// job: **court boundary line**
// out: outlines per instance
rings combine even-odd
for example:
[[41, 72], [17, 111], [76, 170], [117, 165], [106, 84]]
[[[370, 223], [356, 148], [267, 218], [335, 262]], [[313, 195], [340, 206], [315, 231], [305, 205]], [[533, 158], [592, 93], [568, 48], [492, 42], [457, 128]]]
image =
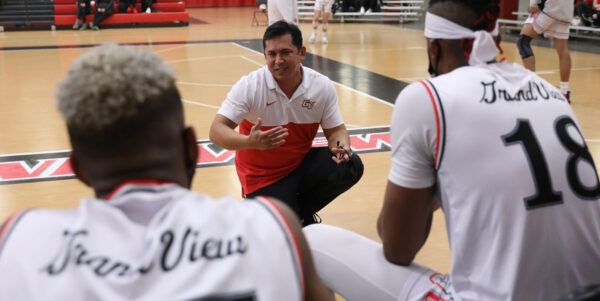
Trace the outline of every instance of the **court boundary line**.
[[[330, 79], [334, 84], [338, 85], [358, 94], [362, 95], [392, 107], [394, 106], [394, 104], [374, 96], [343, 84], [338, 82], [331, 79]], [[237, 42], [233, 42], [233, 44], [243, 49], [245, 49], [256, 54], [263, 55], [263, 54], [255, 50], [239, 44]], [[353, 66], [354, 67], [360, 69], [359, 67]], [[315, 54], [314, 54], [312, 55], [319, 56]], [[266, 65], [265, 63], [263, 66]], [[315, 70], [318, 71], [320, 70]]]

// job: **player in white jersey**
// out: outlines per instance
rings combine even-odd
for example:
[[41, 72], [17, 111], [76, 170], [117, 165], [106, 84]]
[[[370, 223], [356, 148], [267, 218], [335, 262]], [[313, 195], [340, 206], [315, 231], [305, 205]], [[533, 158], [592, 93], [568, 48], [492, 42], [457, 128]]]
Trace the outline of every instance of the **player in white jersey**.
[[309, 38], [309, 43], [314, 43], [315, 41], [318, 29], [318, 24], [321, 13], [323, 13], [322, 38], [322, 43], [327, 44], [328, 42], [327, 36], [328, 22], [329, 18], [331, 15], [331, 11], [334, 0], [315, 0], [314, 15], [312, 23], [313, 32]]
[[[462, 0], [432, 0], [426, 17], [425, 27], [431, 70], [438, 77], [409, 85], [397, 98], [391, 122], [392, 164], [378, 226], [382, 245], [348, 231], [325, 225], [311, 225], [304, 230], [311, 247], [317, 268], [326, 285], [350, 301], [359, 300], [554, 300], [580, 287], [600, 282], [600, 185], [593, 161], [573, 112], [563, 95], [545, 80], [520, 65], [496, 61], [498, 39], [492, 34], [499, 12], [498, 1]], [[452, 258], [451, 272], [445, 276], [412, 262], [428, 236], [434, 211], [440, 204], [445, 216]]]
[[[73, 150], [69, 159], [76, 176], [94, 189], [96, 197], [83, 199], [76, 210], [31, 210], [14, 214], [0, 229], [0, 300], [299, 300], [335, 300], [316, 274], [299, 222], [291, 210], [277, 201], [261, 197], [252, 202], [238, 202], [228, 197], [217, 200], [189, 191], [198, 156], [196, 137], [192, 128], [184, 126], [183, 108], [172, 69], [153, 53], [115, 44], [106, 44], [80, 57], [70, 69], [66, 78], [60, 85], [57, 105], [66, 122]], [[128, 78], [132, 81], [119, 81], [114, 78]]]
[[270, 25], [278, 21], [283, 20], [290, 23], [298, 24], [298, 12], [296, 0], [268, 0], [267, 4], [268, 14], [268, 21]]
[[569, 0], [530, 0], [530, 14], [523, 27], [520, 35], [517, 41], [517, 46], [521, 55], [524, 66], [531, 71], [535, 71], [535, 57], [530, 44], [532, 39], [543, 32], [545, 37], [552, 38], [559, 58], [560, 82], [560, 92], [570, 101], [570, 93], [568, 85], [570, 76], [571, 60], [568, 48], [569, 27], [574, 14], [574, 8], [573, 1]]

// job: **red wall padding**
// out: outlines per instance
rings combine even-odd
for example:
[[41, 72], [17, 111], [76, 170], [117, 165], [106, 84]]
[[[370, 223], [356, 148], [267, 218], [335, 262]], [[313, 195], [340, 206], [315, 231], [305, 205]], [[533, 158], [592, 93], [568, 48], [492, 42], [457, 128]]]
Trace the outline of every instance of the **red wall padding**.
[[225, 7], [246, 6], [256, 6], [256, 0], [186, 0], [186, 7], [190, 8], [195, 7]]
[[514, 12], [518, 11], [519, 7], [519, 1], [517, 0], [502, 0], [500, 4], [500, 14], [499, 18], [508, 19], [517, 19], [517, 16], [512, 14], [512, 12]]

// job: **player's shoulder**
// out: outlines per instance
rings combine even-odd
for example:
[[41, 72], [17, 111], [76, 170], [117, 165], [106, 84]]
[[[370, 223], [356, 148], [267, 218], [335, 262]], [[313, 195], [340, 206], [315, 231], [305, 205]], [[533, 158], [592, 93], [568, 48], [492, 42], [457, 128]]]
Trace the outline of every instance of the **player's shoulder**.
[[44, 237], [49, 233], [57, 229], [64, 229], [66, 225], [72, 224], [78, 215], [78, 209], [27, 209], [15, 212], [8, 217], [0, 226], [0, 245], [11, 239], [13, 236], [24, 237]]
[[428, 99], [435, 92], [432, 89], [432, 84], [430, 79], [426, 80], [423, 80], [410, 84], [403, 89], [399, 94], [395, 102], [395, 106], [412, 106], [421, 103], [424, 99]]

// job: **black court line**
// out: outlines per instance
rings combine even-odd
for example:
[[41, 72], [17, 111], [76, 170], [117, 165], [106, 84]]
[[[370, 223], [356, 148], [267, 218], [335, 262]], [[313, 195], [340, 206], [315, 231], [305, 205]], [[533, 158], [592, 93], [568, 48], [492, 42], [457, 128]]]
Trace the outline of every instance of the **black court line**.
[[[327, 76], [334, 81], [385, 101], [393, 105], [397, 96], [408, 84], [404, 82], [357, 67], [344, 63], [313, 54], [307, 53], [303, 65], [313, 69]], [[219, 40], [197, 41], [171, 41], [153, 42], [121, 43], [121, 45], [144, 46], [173, 45], [196, 44], [223, 43], [235, 43], [251, 49], [261, 53], [263, 52], [262, 39], [248, 39], [246, 40]], [[44, 50], [55, 49], [92, 48], [101, 44], [72, 44], [74, 45], [38, 46], [6, 47], [0, 47], [0, 51]]]
[[[360, 68], [344, 63], [313, 54], [307, 52], [303, 65], [319, 72], [325, 75], [334, 81], [385, 101], [393, 105], [398, 94], [409, 84], [404, 82], [382, 75]], [[242, 45], [258, 52], [263, 53], [262, 40], [256, 39], [244, 40], [235, 43]]]

